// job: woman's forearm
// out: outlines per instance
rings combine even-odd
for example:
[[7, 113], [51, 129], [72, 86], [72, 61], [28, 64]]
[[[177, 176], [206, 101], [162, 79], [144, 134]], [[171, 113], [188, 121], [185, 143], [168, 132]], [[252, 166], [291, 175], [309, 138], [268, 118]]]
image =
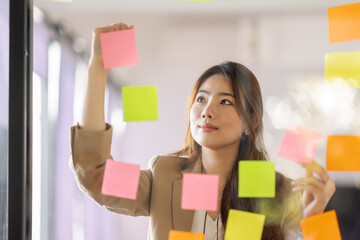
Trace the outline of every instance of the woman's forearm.
[[108, 75], [108, 71], [104, 71], [103, 67], [101, 62], [97, 62], [91, 61], [88, 70], [88, 78], [84, 103], [82, 117], [80, 124], [82, 128], [92, 131], [100, 131], [105, 129], [104, 103], [105, 99], [105, 94], [106, 80]]

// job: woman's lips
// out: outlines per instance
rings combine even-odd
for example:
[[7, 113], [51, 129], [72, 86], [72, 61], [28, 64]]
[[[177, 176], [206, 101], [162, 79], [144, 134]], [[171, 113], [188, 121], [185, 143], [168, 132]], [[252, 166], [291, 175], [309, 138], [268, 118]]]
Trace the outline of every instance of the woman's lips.
[[217, 130], [217, 128], [211, 124], [202, 124], [204, 125], [199, 125], [199, 128], [204, 132], [212, 132], [216, 130]]

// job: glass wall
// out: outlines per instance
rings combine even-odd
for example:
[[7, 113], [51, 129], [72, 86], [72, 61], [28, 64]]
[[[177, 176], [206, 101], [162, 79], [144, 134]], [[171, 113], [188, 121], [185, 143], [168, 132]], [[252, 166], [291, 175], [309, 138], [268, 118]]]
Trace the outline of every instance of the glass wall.
[[2, 29], [2, 33], [0, 37], [0, 107], [0, 239], [7, 239], [7, 220], [8, 210], [7, 206], [8, 186], [7, 178], [8, 174], [8, 168], [7, 164], [8, 160], [8, 111], [9, 77], [9, 0], [0, 0], [0, 29]]

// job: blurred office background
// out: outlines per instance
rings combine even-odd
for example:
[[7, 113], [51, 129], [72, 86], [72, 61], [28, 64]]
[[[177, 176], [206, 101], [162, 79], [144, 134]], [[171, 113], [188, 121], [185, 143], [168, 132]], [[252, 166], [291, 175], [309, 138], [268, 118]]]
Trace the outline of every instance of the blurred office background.
[[[142, 217], [136, 218], [112, 214], [98, 205], [78, 189], [74, 177], [67, 164], [70, 156], [70, 126], [80, 121], [82, 105], [85, 90], [92, 28], [122, 22], [135, 26], [139, 65], [111, 70], [106, 93], [106, 120], [114, 126], [112, 153], [116, 160], [139, 164], [145, 169], [152, 155], [172, 153], [180, 148], [186, 131], [186, 102], [193, 85], [202, 72], [211, 66], [227, 60], [239, 62], [249, 67], [257, 77], [263, 90], [265, 141], [272, 160], [276, 162], [276, 169], [291, 178], [302, 178], [305, 173], [299, 165], [276, 156], [277, 151], [287, 126], [291, 123], [306, 127], [324, 134], [314, 159], [324, 165], [326, 158], [326, 139], [328, 135], [360, 135], [360, 98], [359, 89], [352, 89], [345, 86], [328, 86], [324, 80], [324, 54], [332, 52], [359, 51], [359, 41], [332, 44], [328, 44], [327, 8], [348, 3], [352, 1], [275, 1], [257, 0], [244, 2], [232, 0], [201, 2], [165, 0], [145, 1], [141, 0], [125, 1], [114, 1], [74, 0], [70, 3], [34, 0], [34, 43], [33, 103], [33, 239], [72, 239], [76, 240], [109, 239], [147, 239], [148, 218]], [[343, 239], [360, 239], [360, 233], [360, 206], [360, 172], [329, 172], [335, 181], [338, 189], [327, 209], [336, 209]], [[159, 120], [154, 122], [123, 122], [121, 87], [130, 85], [157, 85], [159, 94]], [[0, 57], [1, 69], [6, 69], [6, 61], [2, 62], [2, 56], [6, 60], [7, 40], [3, 35], [0, 39]], [[0, 25], [5, 30], [7, 25], [6, 5], [8, 1], [1, 0]], [[1, 114], [1, 145], [5, 146], [2, 140], [6, 135], [7, 117]], [[3, 98], [1, 104], [8, 106]]]

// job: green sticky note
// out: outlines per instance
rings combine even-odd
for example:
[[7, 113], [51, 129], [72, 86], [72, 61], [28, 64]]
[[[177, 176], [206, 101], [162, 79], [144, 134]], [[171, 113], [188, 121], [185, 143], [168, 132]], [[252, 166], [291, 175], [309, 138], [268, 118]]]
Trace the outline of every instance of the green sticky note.
[[132, 121], [151, 121], [158, 120], [158, 107], [157, 86], [127, 86], [122, 88], [123, 100], [123, 104], [124, 120], [125, 122]]
[[260, 240], [262, 236], [263, 228], [265, 221], [265, 215], [248, 212], [231, 209], [230, 208], [228, 217], [224, 240], [237, 240], [241, 239], [252, 240]]
[[340, 81], [346, 82], [349, 87], [354, 88], [360, 88], [360, 51], [355, 52], [345, 52], [329, 53], [325, 55], [325, 78], [327, 82], [331, 82]]
[[274, 162], [266, 161], [240, 161], [238, 165], [239, 167], [239, 176], [238, 193], [239, 197], [254, 198], [271, 198], [275, 197], [275, 185], [276, 181], [275, 166]]

